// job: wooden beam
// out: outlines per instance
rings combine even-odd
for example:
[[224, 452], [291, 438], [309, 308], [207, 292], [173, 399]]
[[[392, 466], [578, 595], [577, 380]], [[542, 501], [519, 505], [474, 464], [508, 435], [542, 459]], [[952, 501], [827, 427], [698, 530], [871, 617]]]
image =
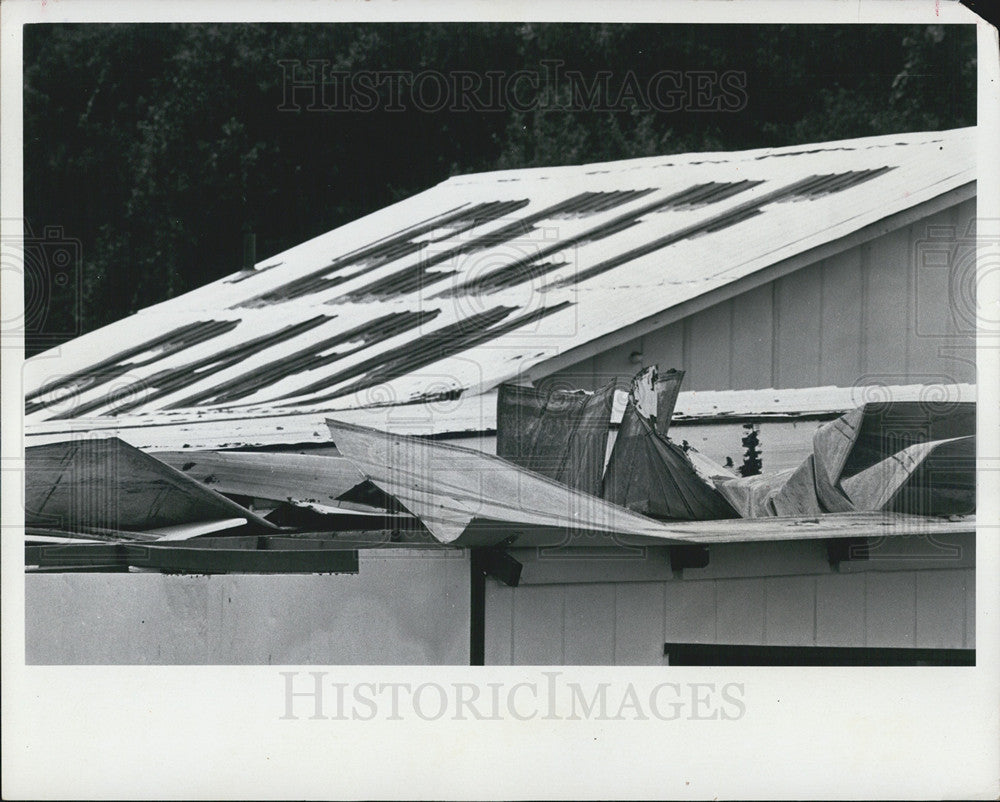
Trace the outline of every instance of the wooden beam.
[[126, 558], [130, 566], [156, 569], [161, 571], [194, 574], [265, 573], [358, 573], [358, 551], [323, 549], [241, 550], [231, 549], [206, 549], [136, 545], [127, 545]]
[[61, 546], [27, 545], [25, 549], [25, 565], [54, 570], [65, 568], [76, 570], [126, 570], [131, 567], [173, 573], [198, 574], [258, 573], [358, 573], [358, 554], [357, 550], [320, 548], [246, 548], [245, 544], [235, 544], [230, 548], [208, 548], [195, 546], [159, 545], [121, 543], [117, 544], [86, 544]]

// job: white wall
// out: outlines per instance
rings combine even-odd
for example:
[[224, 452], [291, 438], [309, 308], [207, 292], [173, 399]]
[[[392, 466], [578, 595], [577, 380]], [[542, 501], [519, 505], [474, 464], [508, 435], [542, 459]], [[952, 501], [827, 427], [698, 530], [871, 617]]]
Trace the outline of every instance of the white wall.
[[65, 574], [26, 574], [26, 662], [38, 664], [469, 664], [469, 569], [467, 553], [459, 551], [409, 553], [381, 550], [362, 552], [357, 575], [253, 575], [182, 576], [153, 573]]
[[487, 582], [486, 664], [525, 664], [662, 665], [665, 642], [683, 643], [926, 648], [975, 648], [975, 547], [972, 535], [949, 537], [947, 545], [959, 548], [947, 555], [936, 542], [903, 543], [917, 538], [885, 539], [870, 561], [831, 568], [822, 541], [732, 544], [712, 546], [709, 566], [673, 575], [666, 557], [653, 550], [644, 558], [617, 561], [612, 573], [608, 561], [562, 560], [527, 559], [530, 555], [514, 551], [525, 563], [521, 586], [512, 589], [493, 581]]

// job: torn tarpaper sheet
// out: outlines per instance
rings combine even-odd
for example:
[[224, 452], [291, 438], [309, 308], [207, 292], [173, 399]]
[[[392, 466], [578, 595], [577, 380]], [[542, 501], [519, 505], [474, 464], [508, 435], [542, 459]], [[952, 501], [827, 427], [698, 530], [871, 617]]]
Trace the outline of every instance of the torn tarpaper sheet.
[[964, 402], [943, 407], [921, 402], [867, 403], [818, 428], [813, 439], [813, 454], [795, 470], [750, 477], [716, 480], [716, 485], [743, 517], [757, 517], [869, 511], [888, 511], [919, 515], [966, 515], [975, 512], [975, 404]]
[[497, 455], [516, 464], [592, 495], [599, 495], [606, 454], [615, 385], [612, 381], [595, 392], [556, 390], [545, 392], [529, 387], [503, 384], [499, 388], [497, 406]]
[[607, 500], [654, 518], [688, 520], [705, 520], [737, 517], [736, 511], [712, 483], [716, 476], [732, 476], [725, 468], [710, 465], [708, 473], [698, 469], [683, 448], [670, 441], [665, 435], [683, 372], [670, 371], [661, 382], [655, 366], [643, 369], [633, 380], [631, 392], [604, 477], [602, 496]]
[[169, 466], [116, 438], [82, 439], [27, 448], [25, 459], [25, 520], [27, 525], [69, 531], [100, 529], [146, 531], [183, 525], [198, 525], [241, 518], [265, 531], [275, 529], [274, 525], [240, 505]]

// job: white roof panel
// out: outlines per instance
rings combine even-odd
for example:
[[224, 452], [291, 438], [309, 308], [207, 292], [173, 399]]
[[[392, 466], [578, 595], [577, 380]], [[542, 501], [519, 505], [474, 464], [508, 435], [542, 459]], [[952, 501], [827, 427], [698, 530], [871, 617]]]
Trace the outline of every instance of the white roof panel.
[[460, 176], [261, 262], [254, 271], [236, 273], [79, 338], [27, 361], [28, 421], [143, 413], [171, 409], [334, 409], [418, 401], [486, 391], [551, 358], [615, 332], [974, 181], [976, 137], [971, 129], [897, 135], [777, 149], [681, 155], [568, 167], [540, 168]]

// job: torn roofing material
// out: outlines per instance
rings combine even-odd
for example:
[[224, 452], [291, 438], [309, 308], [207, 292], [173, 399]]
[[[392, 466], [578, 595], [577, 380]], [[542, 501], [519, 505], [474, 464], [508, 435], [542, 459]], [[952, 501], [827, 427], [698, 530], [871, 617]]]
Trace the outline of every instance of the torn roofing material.
[[275, 529], [274, 525], [247, 509], [169, 466], [116, 438], [95, 439], [90, 438], [26, 448], [25, 460], [25, 522], [30, 526], [72, 531], [94, 529], [146, 531], [181, 525], [241, 519], [265, 531]]
[[975, 523], [883, 513], [862, 513], [749, 520], [657, 521], [572, 489], [494, 456], [440, 442], [403, 436], [329, 420], [328, 425], [339, 450], [372, 481], [419, 518], [441, 544], [455, 547], [509, 545], [540, 547], [572, 547], [576, 545], [656, 545], [918, 535], [972, 531]]
[[[276, 530], [269, 522], [149, 456], [113, 439], [49, 445], [29, 450], [26, 560], [41, 570], [127, 570], [129, 566], [166, 570], [206, 572], [261, 571], [331, 572], [344, 562], [329, 552], [396, 545], [408, 548], [510, 544], [554, 547], [606, 545], [648, 545], [933, 534], [972, 531], [975, 522], [881, 512], [706, 521], [656, 521], [562, 485], [498, 458], [477, 451], [330, 421], [329, 429], [347, 459], [394, 501], [409, 509], [419, 521], [375, 510], [371, 516], [344, 509], [331, 516], [321, 507], [287, 521], [295, 530]], [[263, 452], [246, 456], [247, 463], [265, 467], [272, 457], [276, 488], [288, 480], [277, 467], [294, 468], [302, 476], [302, 465], [291, 466], [286, 453]], [[276, 495], [260, 470], [239, 489]], [[359, 478], [341, 466], [343, 458], [333, 453], [315, 457], [336, 464], [347, 485]], [[231, 473], [232, 488], [237, 489], [239, 457], [228, 463], [221, 454], [216, 464]], [[307, 469], [326, 488], [329, 472], [316, 470], [311, 460]], [[941, 448], [967, 447], [966, 437], [940, 443]], [[366, 519], [347, 523], [344, 514]], [[246, 520], [255, 525], [247, 538]], [[156, 546], [157, 551], [141, 550], [138, 546]]]
[[974, 520], [952, 520], [881, 512], [771, 518], [694, 521], [658, 521], [572, 489], [492, 455], [430, 440], [397, 435], [328, 419], [329, 430], [339, 450], [371, 480], [420, 519], [438, 541], [449, 546], [490, 546], [499, 545], [553, 547], [600, 544], [639, 545], [699, 544], [834, 538], [926, 535], [974, 531]]
[[[860, 480], [848, 481], [864, 471], [870, 480], [878, 473], [887, 480], [889, 475], [885, 470], [867, 473], [870, 469], [912, 445], [975, 435], [975, 403], [969, 402], [936, 404], [925, 401], [912, 402], [880, 402], [866, 404], [848, 412], [817, 430], [813, 438], [813, 449], [817, 497], [822, 507], [831, 512], [851, 511], [860, 508], [847, 492], [852, 486], [860, 503], [873, 503], [879, 493]], [[973, 465], [955, 466], [959, 470], [974, 470], [974, 448]], [[916, 470], [918, 462], [911, 462], [911, 472]], [[972, 502], [974, 507], [974, 480]]]
[[554, 389], [546, 392], [529, 387], [503, 384], [499, 389], [497, 404], [497, 455], [514, 463], [551, 478], [567, 486], [595, 496], [600, 495], [614, 397], [615, 385], [612, 381], [594, 393]]
[[625, 534], [663, 540], [673, 539], [673, 534], [661, 524], [596, 497], [568, 487], [496, 456], [439, 442], [397, 435], [328, 419], [330, 433], [338, 449], [374, 483], [419, 518], [440, 542], [457, 546], [487, 546], [512, 541], [520, 545], [557, 544], [565, 538], [585, 533], [614, 537]]
[[[377, 509], [322, 508], [322, 512], [283, 505], [293, 512], [280, 526], [213, 490], [207, 485], [117, 439], [86, 439], [27, 448], [26, 458], [25, 566], [28, 571], [127, 571], [136, 569], [188, 573], [326, 573], [357, 570], [357, 549], [384, 546], [397, 541], [416, 548], [432, 539], [415, 520]], [[298, 482], [300, 491], [322, 488], [329, 493], [356, 490], [364, 478], [341, 457], [333, 455], [303, 457], [295, 454], [241, 452], [203, 455], [202, 467], [212, 467], [220, 477], [209, 483], [226, 489], [272, 496]], [[199, 463], [189, 459], [179, 468], [193, 470]]]
[[322, 449], [322, 453], [301, 454], [278, 451], [227, 451], [159, 452], [157, 458], [213, 489], [266, 513], [267, 520], [282, 527], [305, 530], [330, 531], [346, 530], [421, 529], [409, 514], [401, 514], [397, 505], [364, 477], [351, 462], [338, 454], [327, 453], [335, 449]]
[[823, 462], [824, 473], [832, 481], [853, 476], [902, 449], [914, 444], [974, 435], [976, 430], [976, 402], [945, 400], [939, 403], [931, 401], [902, 401], [888, 400], [864, 404], [849, 411], [816, 432], [814, 436], [814, 450], [825, 455]]
[[[641, 371], [634, 377], [626, 408], [611, 454], [604, 477], [602, 491], [604, 498], [617, 504], [658, 519], [705, 520], [735, 517], [736, 513], [713, 483], [711, 477], [701, 475], [683, 449], [665, 436], [683, 372], [671, 371], [661, 380], [654, 365]], [[662, 406], [663, 414], [657, 415]]]
[[926, 515], [966, 515], [976, 512], [976, 483], [975, 468], [976, 444], [974, 435], [912, 445], [862, 471], [841, 480], [841, 486], [855, 508], [859, 510], [885, 510]]
[[813, 436], [813, 452], [797, 469], [737, 479], [718, 478], [715, 485], [744, 518], [883, 510], [918, 515], [967, 515], [975, 512], [975, 403], [882, 402], [863, 405], [820, 427]]
[[815, 485], [813, 456], [811, 455], [796, 468], [739, 478], [724, 478], [717, 480], [716, 485], [721, 493], [742, 518], [772, 517], [787, 515], [817, 515], [825, 511], [818, 500]]
[[[715, 154], [689, 154], [582, 166], [531, 169], [457, 177], [274, 257], [251, 272], [236, 273], [31, 358], [25, 365], [28, 422], [164, 410], [276, 406], [300, 410], [332, 401], [342, 408], [408, 403], [490, 390], [505, 382], [547, 375], [566, 354], [599, 347], [626, 328], [639, 335], [708, 293], [736, 292], [759, 271], [824, 250], [919, 207], [949, 206], [975, 194], [976, 130], [964, 129], [876, 137], [810, 146]], [[363, 327], [382, 320], [370, 337]]]
[[332, 505], [343, 495], [365, 481], [364, 476], [346, 458], [330, 455], [312, 455], [275, 452], [233, 451], [202, 451], [198, 452], [162, 452], [155, 456], [190, 477], [220, 493], [301, 504]]

